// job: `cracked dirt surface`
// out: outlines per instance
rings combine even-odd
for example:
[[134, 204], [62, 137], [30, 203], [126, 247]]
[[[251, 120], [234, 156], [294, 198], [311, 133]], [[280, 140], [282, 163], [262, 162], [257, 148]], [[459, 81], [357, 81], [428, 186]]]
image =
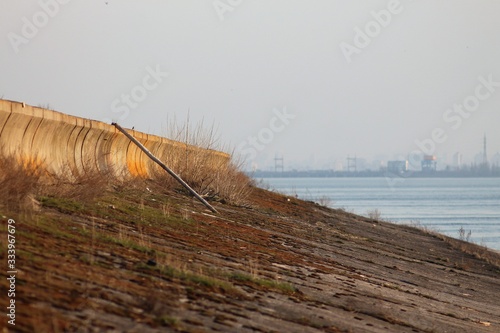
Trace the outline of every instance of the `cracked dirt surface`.
[[[0, 323], [2, 332], [161, 332], [168, 331], [191, 332], [498, 332], [500, 328], [500, 255], [483, 248], [413, 228], [369, 219], [255, 188], [246, 208], [214, 203], [220, 214], [214, 215], [192, 199], [176, 192], [158, 189], [148, 192], [141, 190], [111, 191], [95, 202], [87, 203], [57, 198], [40, 198], [41, 211], [19, 213], [4, 211], [0, 237], [2, 262], [6, 262], [6, 218], [15, 218], [17, 253], [16, 327], [10, 326], [4, 318]], [[2, 279], [0, 292], [2, 304], [6, 305], [7, 283]], [[476, 256], [460, 250], [465, 247]]]

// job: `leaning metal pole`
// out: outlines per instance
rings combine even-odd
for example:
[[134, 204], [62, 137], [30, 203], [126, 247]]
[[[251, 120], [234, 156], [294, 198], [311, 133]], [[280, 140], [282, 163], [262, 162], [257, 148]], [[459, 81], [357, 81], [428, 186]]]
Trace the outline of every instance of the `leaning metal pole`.
[[118, 124], [114, 122], [112, 124], [130, 140], [134, 143], [151, 159], [159, 165], [174, 178], [192, 194], [209, 209], [215, 213], [219, 212], [212, 206], [202, 197], [194, 190], [181, 178], [157, 158], [143, 145]]

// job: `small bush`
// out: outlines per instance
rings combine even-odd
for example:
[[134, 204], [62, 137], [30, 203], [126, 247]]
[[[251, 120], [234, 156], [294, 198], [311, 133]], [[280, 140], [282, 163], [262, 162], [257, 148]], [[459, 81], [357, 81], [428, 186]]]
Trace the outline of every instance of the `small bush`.
[[368, 217], [371, 219], [376, 220], [380, 220], [382, 215], [380, 211], [378, 209], [374, 209], [367, 212]]
[[219, 198], [221, 201], [233, 204], [243, 204], [251, 193], [253, 182], [247, 175], [240, 171], [239, 167], [231, 163], [230, 164], [218, 171], [213, 184], [213, 191], [212, 198]]
[[[230, 153], [227, 160], [220, 156], [214, 158], [214, 152], [228, 150], [221, 143], [213, 125], [207, 128], [204, 127], [203, 121], [191, 129], [188, 115], [185, 125], [178, 125], [175, 119], [168, 125], [167, 136], [186, 145], [185, 150], [172, 157], [166, 164], [194, 189], [198, 193], [206, 199], [236, 204], [244, 204], [252, 189], [253, 181], [241, 171], [242, 161], [235, 160]], [[177, 184], [169, 175], [160, 176], [161, 182], [175, 188]]]
[[110, 187], [112, 180], [110, 173], [97, 170], [89, 170], [81, 174], [76, 174], [67, 167], [60, 173], [51, 175], [51, 181], [44, 183], [43, 194], [58, 197], [62, 197], [75, 200], [82, 202], [90, 202], [103, 195], [106, 189]]
[[332, 199], [328, 196], [327, 195], [323, 195], [318, 199], [317, 203], [322, 206], [327, 207], [331, 207], [333, 203]]
[[466, 233], [466, 230], [461, 226], [459, 230], [459, 239], [463, 241], [470, 242], [471, 240], [471, 236], [472, 232], [470, 229], [468, 233]]
[[97, 171], [78, 176], [71, 174], [68, 170], [63, 168], [63, 172], [57, 174], [48, 172], [45, 167], [45, 162], [41, 160], [36, 156], [29, 158], [18, 155], [0, 153], [0, 188], [2, 188], [2, 194], [0, 197], [0, 203], [10, 210], [18, 211], [23, 210], [36, 210], [40, 207], [37, 198], [44, 197], [55, 197], [76, 200], [82, 202], [91, 201], [103, 194], [110, 182], [109, 175], [101, 173]]

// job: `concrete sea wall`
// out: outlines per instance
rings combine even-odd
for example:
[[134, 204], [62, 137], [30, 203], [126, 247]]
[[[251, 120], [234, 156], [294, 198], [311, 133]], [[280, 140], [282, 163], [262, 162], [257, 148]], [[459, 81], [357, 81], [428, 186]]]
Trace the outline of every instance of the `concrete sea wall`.
[[[73, 116], [55, 111], [27, 105], [23, 103], [5, 100], [0, 100], [0, 152], [6, 155], [15, 155], [26, 161], [35, 161], [51, 173], [63, 175], [69, 174], [75, 177], [100, 172], [119, 178], [124, 178], [132, 176], [148, 177], [152, 178], [164, 172], [133, 143], [113, 126], [102, 122]], [[126, 130], [145, 146], [151, 152], [175, 171], [175, 167], [189, 162], [189, 156], [196, 156], [203, 159], [203, 167], [216, 169], [228, 163], [230, 155], [220, 152], [196, 147], [162, 137], [131, 130]]]

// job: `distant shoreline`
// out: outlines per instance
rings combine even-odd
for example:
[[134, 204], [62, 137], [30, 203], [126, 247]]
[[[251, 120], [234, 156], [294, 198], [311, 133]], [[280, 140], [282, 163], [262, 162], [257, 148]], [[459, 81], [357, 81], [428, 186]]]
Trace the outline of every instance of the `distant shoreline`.
[[420, 171], [400, 173], [393, 173], [385, 171], [367, 171], [351, 172], [327, 170], [313, 170], [309, 171], [247, 171], [244, 173], [253, 178], [346, 178], [350, 177], [369, 178], [373, 177], [388, 178], [500, 178], [500, 172], [482, 172], [460, 171], [442, 171], [424, 172]]

